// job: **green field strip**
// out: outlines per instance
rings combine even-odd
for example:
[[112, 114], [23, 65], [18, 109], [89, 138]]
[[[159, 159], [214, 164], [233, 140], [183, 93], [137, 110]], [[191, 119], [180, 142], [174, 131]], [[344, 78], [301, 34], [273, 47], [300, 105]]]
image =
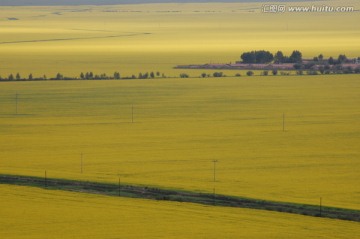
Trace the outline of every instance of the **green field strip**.
[[89, 193], [125, 197], [150, 199], [155, 200], [160, 200], [195, 203], [208, 205], [245, 208], [264, 210], [318, 217], [344, 220], [360, 222], [360, 211], [348, 209], [315, 205], [300, 204], [292, 203], [271, 201], [265, 200], [205, 193], [201, 193], [171, 189], [165, 189], [125, 184], [116, 184], [85, 181], [81, 181], [62, 179], [33, 177], [29, 176], [7, 175], [2, 174], [0, 177], [0, 184], [5, 184], [35, 187], [52, 190], [59, 190]]

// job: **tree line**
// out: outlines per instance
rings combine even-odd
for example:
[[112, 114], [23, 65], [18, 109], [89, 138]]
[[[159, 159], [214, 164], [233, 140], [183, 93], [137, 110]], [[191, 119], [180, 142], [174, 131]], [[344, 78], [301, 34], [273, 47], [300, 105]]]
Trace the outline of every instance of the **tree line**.
[[121, 76], [120, 72], [115, 72], [111, 75], [107, 75], [106, 73], [98, 74], [96, 74], [90, 71], [91, 72], [81, 72], [78, 77], [70, 77], [66, 76], [61, 73], [57, 73], [54, 77], [48, 77], [44, 75], [40, 77], [34, 77], [32, 73], [27, 76], [21, 76], [20, 73], [15, 74], [10, 74], [6, 77], [4, 77], [0, 76], [0, 80], [18, 81], [25, 80], [109, 80], [132, 79], [147, 79], [162, 78], [166, 78], [166, 75], [164, 73], [156, 72], [151, 72], [139, 73], [138, 76], [134, 75], [128, 76]]
[[[13, 81], [18, 81], [27, 80], [31, 81], [38, 80], [99, 80], [142, 79], [169, 78], [164, 73], [156, 72], [151, 72], [139, 73], [138, 76], [133, 75], [129, 76], [123, 76], [118, 72], [114, 72], [113, 75], [101, 74], [95, 74], [92, 72], [81, 72], [79, 77], [67, 77], [60, 73], [58, 73], [53, 77], [48, 78], [46, 75], [39, 77], [34, 77], [33, 74], [30, 74], [26, 77], [22, 77], [19, 73], [15, 74], [11, 74], [7, 77], [4, 78], [0, 76], [0, 80]], [[300, 75], [337, 74], [360, 74], [360, 66], [354, 67], [349, 66], [345, 67], [341, 64], [336, 64], [332, 65], [328, 64], [320, 65], [316, 65], [314, 60], [306, 63], [307, 64], [299, 63], [294, 64], [295, 74]], [[271, 70], [264, 70], [260, 72], [260, 75], [267, 76], [271, 74], [275, 76], [278, 75], [290, 75], [289, 70], [284, 71], [280, 71], [277, 69], [273, 69]], [[223, 72], [214, 72], [211, 74], [203, 72], [199, 77], [202, 78], [208, 78], [212, 77], [216, 78], [227, 77]], [[180, 73], [179, 76], [181, 78], [190, 78], [191, 76], [187, 73]], [[255, 75], [254, 71], [249, 70], [244, 73], [248, 76], [252, 76]], [[238, 77], [243, 76], [239, 73], [237, 73], [233, 76]], [[321, 56], [316, 61], [321, 61]], [[341, 59], [347, 59], [345, 55], [345, 57], [341, 57]], [[342, 62], [346, 62], [348, 60], [342, 60]]]
[[353, 59], [349, 58], [344, 54], [340, 54], [337, 58], [331, 56], [327, 59], [325, 59], [324, 55], [320, 54], [310, 59], [303, 59], [303, 53], [297, 50], [293, 51], [290, 56], [286, 56], [282, 51], [278, 51], [274, 54], [268, 51], [262, 50], [256, 51], [244, 52], [241, 56], [242, 63], [251, 64], [267, 64], [271, 63], [280, 64], [287, 63], [300, 64], [306, 61], [308, 63], [320, 65], [339, 65], [349, 63], [360, 63], [360, 57], [354, 58]]

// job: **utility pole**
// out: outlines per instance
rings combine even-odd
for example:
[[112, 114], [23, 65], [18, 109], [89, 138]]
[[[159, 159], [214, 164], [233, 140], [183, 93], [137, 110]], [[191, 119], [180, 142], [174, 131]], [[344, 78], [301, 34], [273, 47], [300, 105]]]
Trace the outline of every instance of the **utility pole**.
[[47, 171], [45, 169], [45, 179], [44, 177], [45, 181], [44, 180], [45, 183], [45, 189], [47, 186]]
[[320, 209], [319, 207], [320, 211], [320, 217], [322, 217], [322, 197], [320, 197]]
[[214, 165], [213, 170], [213, 181], [216, 182], [216, 164], [218, 161], [219, 160], [214, 160], [212, 161]]

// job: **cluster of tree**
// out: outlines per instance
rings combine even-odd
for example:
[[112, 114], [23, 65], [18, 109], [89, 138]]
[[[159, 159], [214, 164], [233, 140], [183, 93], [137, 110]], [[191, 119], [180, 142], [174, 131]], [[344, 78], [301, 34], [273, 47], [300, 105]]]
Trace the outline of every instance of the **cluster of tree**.
[[4, 78], [0, 76], [0, 80], [7, 80], [11, 81], [16, 80], [18, 81], [23, 80], [46, 80], [47, 78], [45, 74], [43, 77], [36, 77], [36, 78], [31, 74], [30, 74], [26, 77], [21, 76], [18, 72], [16, 75], [12, 74], [10, 74], [6, 79], [6, 77]]
[[108, 75], [104, 73], [102, 74], [95, 74], [92, 72], [87, 72], [85, 73], [81, 72], [80, 75], [80, 79], [87, 80], [97, 79], [101, 80], [114, 79], [121, 79], [121, 76], [119, 72], [113, 72], [115, 73], [111, 76], [108, 76]]
[[242, 61], [243, 63], [254, 64], [264, 64], [272, 62], [274, 58], [273, 54], [268, 51], [261, 50], [259, 51], [244, 52], [241, 56]]
[[285, 56], [282, 51], [279, 51], [275, 53], [274, 58], [274, 63], [278, 64], [287, 63], [300, 63], [304, 60], [302, 58], [302, 54], [300, 51], [296, 50], [294, 50], [290, 56]]
[[180, 76], [180, 78], [189, 78], [189, 75], [186, 73], [182, 73], [178, 76]]
[[[332, 63], [331, 58], [328, 58], [330, 62], [326, 61], [322, 63], [317, 63], [313, 61], [306, 62], [305, 64], [294, 64], [294, 69], [298, 71], [302, 70], [313, 71], [318, 71], [322, 74], [339, 73], [339, 74], [346, 73], [358, 73], [360, 67], [343, 66], [344, 63], [354, 63], [352, 62], [348, 62], [344, 60], [343, 63]], [[338, 60], [337, 60], [337, 62], [342, 62]]]
[[[211, 75], [212, 74], [203, 73], [199, 76], [202, 78], [211, 77], [219, 78], [220, 77], [228, 77], [222, 72], [215, 72]], [[236, 74], [236, 76], [241, 76], [240, 74]]]
[[354, 63], [360, 63], [360, 57], [352, 59], [349, 59], [345, 54], [340, 54], [337, 58], [331, 57], [327, 59], [324, 58], [323, 54], [318, 55], [311, 60], [302, 58], [302, 54], [300, 51], [294, 50], [290, 56], [285, 56], [282, 51], [277, 51], [274, 55], [268, 51], [260, 50], [262, 51], [256, 51], [246, 52], [241, 55], [242, 63], [251, 64], [267, 64], [272, 62], [276, 64], [289, 63], [294, 63], [294, 70], [313, 70], [314, 66], [321, 65], [338, 65]]
[[[269, 70], [265, 70], [262, 72], [261, 73], [262, 76], [268, 76], [270, 73], [271, 71], [271, 74], [275, 76], [279, 74], [279, 71], [276, 69], [274, 69], [270, 71]], [[281, 71], [280, 74], [283, 75], [290, 75], [288, 74], [290, 73], [286, 72]]]
[[274, 56], [270, 51], [261, 50], [260, 51], [256, 51], [246, 52], [241, 55], [242, 62], [248, 64], [267, 64], [273, 62], [277, 64], [286, 63], [298, 63], [302, 62], [302, 54], [299, 50], [294, 50], [290, 56], [286, 56], [280, 51], [276, 52]]
[[139, 73], [138, 78], [139, 79], [147, 79], [151, 78], [152, 79], [156, 77], [160, 77], [161, 76], [163, 78], [167, 77], [163, 74], [162, 73], [162, 76], [160, 72], [153, 73], [155, 72], [147, 72], [145, 73]]
[[[354, 68], [350, 66], [344, 67], [341, 65], [334, 65], [332, 66], [328, 65], [324, 65], [326, 66], [321, 66], [316, 69], [308, 69], [307, 72], [308, 75], [328, 74], [360, 74], [360, 67]], [[297, 74], [302, 74], [300, 73], [304, 70], [301, 69], [297, 71]]]
[[[325, 66], [321, 66], [317, 68], [319, 69], [309, 69], [305, 70], [301, 69], [296, 70], [296, 75], [304, 75], [305, 73], [308, 75], [330, 74], [360, 74], [360, 67], [354, 68], [350, 66], [346, 67], [344, 67], [340, 65], [332, 66], [327, 65]], [[279, 75], [279, 71], [277, 69], [273, 69], [271, 72], [273, 76]], [[271, 73], [267, 70], [264, 70], [260, 75], [267, 76]], [[280, 75], [290, 75], [290, 72], [280, 71]], [[253, 72], [248, 70], [247, 75], [249, 76], [253, 76]]]
[[308, 61], [308, 64], [317, 65], [334, 65], [349, 64], [353, 63], [360, 62], [360, 57], [351, 59], [346, 56], [345, 54], [341, 54], [336, 58], [335, 58], [331, 56], [327, 59], [326, 60], [322, 54], [318, 55], [320, 56], [313, 57], [312, 61]]

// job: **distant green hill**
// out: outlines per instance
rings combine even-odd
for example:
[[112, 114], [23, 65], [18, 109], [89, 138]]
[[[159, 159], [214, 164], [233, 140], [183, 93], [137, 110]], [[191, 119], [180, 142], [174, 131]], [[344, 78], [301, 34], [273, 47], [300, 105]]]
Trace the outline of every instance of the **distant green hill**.
[[[0, 0], [0, 6], [21, 6], [52, 5], [103, 5], [124, 4], [128, 4], [151, 3], [170, 3], [177, 2], [181, 3], [202, 2], [269, 2], [269, 0], [100, 0], [43, 0]], [[306, 0], [281, 0], [284, 2], [300, 2]]]

